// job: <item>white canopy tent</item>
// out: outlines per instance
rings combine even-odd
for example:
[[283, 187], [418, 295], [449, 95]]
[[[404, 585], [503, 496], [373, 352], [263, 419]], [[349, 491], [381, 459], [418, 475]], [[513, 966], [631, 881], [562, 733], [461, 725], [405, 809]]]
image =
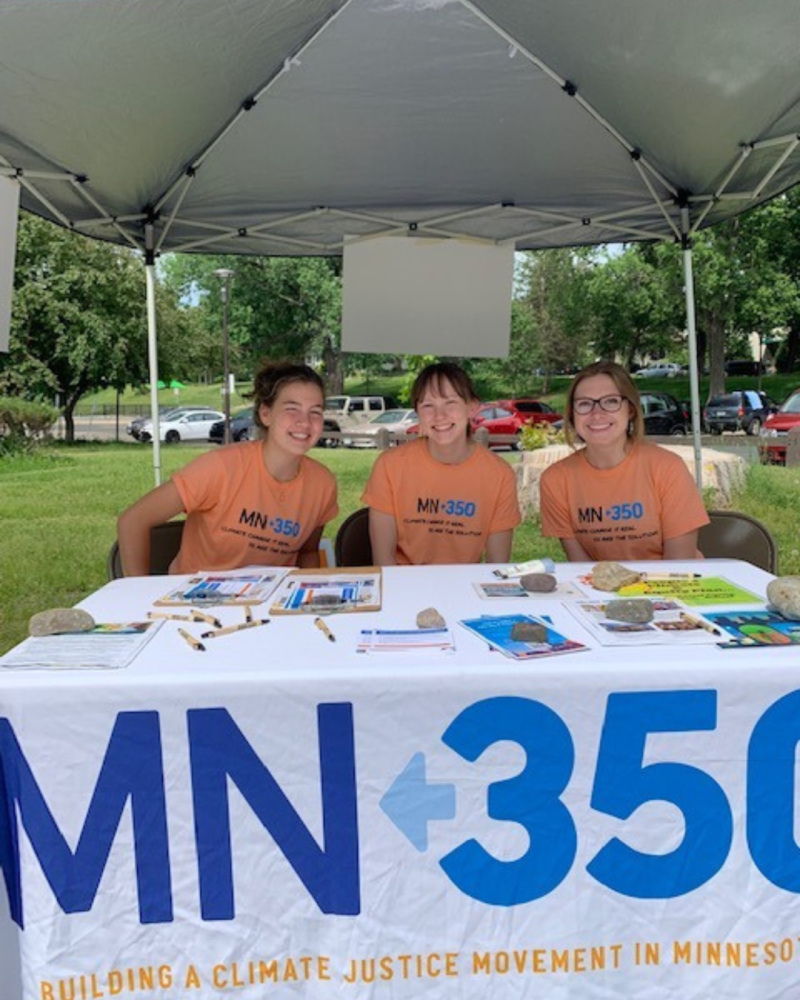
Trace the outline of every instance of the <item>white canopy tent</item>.
[[[345, 237], [409, 233], [513, 243], [519, 249], [651, 239], [677, 240], [684, 244], [690, 357], [695, 357], [690, 248], [692, 233], [771, 198], [800, 180], [800, 79], [796, 0], [486, 0], [121, 0], [0, 0], [0, 173], [20, 183], [22, 206], [88, 235], [133, 246], [146, 253], [153, 385], [157, 382], [153, 263], [165, 251], [265, 254], [340, 254]], [[700, 466], [698, 379], [693, 369], [692, 390], [698, 475]]]

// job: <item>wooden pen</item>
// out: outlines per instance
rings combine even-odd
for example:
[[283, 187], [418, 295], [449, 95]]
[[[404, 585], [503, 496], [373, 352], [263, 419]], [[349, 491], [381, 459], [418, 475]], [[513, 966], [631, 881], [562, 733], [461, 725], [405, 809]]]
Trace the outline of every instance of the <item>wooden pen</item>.
[[271, 619], [260, 619], [224, 627], [216, 630], [202, 633], [201, 637], [205, 639], [221, 637], [236, 632], [246, 629], [264, 625], [270, 624]]
[[206, 649], [203, 643], [193, 636], [182, 627], [178, 629], [179, 633], [192, 648], [197, 651], [205, 651]]
[[191, 614], [177, 614], [161, 612], [148, 612], [146, 616], [150, 619], [160, 619], [191, 622], [203, 622], [217, 627], [221, 627], [221, 622], [216, 618], [202, 612], [192, 610]]
[[314, 624], [325, 636], [330, 641], [335, 642], [336, 638], [322, 618], [318, 617], [314, 617]]

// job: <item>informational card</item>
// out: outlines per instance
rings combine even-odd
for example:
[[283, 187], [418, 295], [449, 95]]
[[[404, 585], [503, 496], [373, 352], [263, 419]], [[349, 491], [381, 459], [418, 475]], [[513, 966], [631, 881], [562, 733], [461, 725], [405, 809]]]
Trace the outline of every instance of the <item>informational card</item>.
[[0, 659], [0, 668], [22, 670], [91, 670], [118, 669], [127, 667], [161, 626], [162, 622], [149, 621], [143, 622], [97, 624], [91, 631], [29, 637]]
[[456, 650], [451, 630], [447, 627], [427, 629], [382, 629], [362, 630], [356, 652], [365, 653], [390, 652], [407, 652], [417, 654], [421, 652], [442, 652], [451, 653]]

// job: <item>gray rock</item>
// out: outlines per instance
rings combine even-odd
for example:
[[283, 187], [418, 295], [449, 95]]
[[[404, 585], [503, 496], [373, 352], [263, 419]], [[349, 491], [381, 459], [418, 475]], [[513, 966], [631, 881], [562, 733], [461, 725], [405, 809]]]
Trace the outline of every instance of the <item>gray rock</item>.
[[542, 643], [546, 641], [547, 637], [547, 630], [543, 625], [533, 622], [518, 622], [513, 625], [511, 632], [511, 640], [518, 641], [536, 643]]
[[787, 619], [800, 620], [800, 576], [786, 576], [776, 578], [767, 585], [767, 597], [770, 603]]
[[615, 562], [598, 562], [593, 568], [591, 574], [592, 584], [596, 589], [604, 591], [615, 591], [622, 587], [637, 583], [641, 578], [641, 574]]
[[605, 615], [608, 620], [637, 624], [644, 624], [653, 620], [653, 608], [650, 600], [639, 598], [611, 600], [605, 607]]
[[85, 611], [78, 609], [55, 608], [34, 614], [29, 620], [29, 635], [34, 636], [43, 636], [74, 632], [86, 632], [94, 628], [95, 622], [92, 616]]
[[530, 573], [522, 576], [519, 581], [522, 587], [527, 591], [537, 593], [548, 593], [556, 590], [557, 581], [554, 575], [546, 573]]
[[440, 613], [432, 606], [421, 611], [417, 614], [416, 621], [417, 627], [422, 629], [429, 628], [442, 628], [446, 627], [446, 622]]

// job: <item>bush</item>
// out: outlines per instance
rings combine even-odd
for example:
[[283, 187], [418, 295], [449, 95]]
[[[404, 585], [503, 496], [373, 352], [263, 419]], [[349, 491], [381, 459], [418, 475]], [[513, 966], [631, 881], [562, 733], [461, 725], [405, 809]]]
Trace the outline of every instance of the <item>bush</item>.
[[562, 429], [553, 429], [549, 423], [537, 423], [533, 424], [526, 424], [522, 429], [521, 434], [522, 450], [531, 451], [555, 444], [563, 444], [566, 440]]
[[0, 455], [9, 455], [31, 450], [39, 443], [49, 438], [49, 433], [58, 418], [58, 410], [47, 404], [11, 397], [0, 397]]

